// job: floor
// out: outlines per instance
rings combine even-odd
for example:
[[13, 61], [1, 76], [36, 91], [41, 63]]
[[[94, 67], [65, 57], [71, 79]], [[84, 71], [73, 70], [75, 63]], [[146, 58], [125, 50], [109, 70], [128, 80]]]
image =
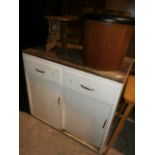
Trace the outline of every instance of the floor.
[[[20, 112], [19, 115], [20, 119], [19, 121], [20, 133], [19, 137], [20, 137], [19, 141], [20, 141], [19, 151], [20, 155], [97, 155], [97, 153], [89, 149], [83, 145], [68, 137], [62, 134], [56, 130], [51, 127], [28, 114], [24, 112]], [[129, 150], [127, 154], [122, 152], [123, 151], [117, 151], [119, 150], [119, 146], [118, 143], [116, 143], [118, 146], [115, 147], [110, 149], [107, 155], [127, 155], [129, 152]], [[129, 155], [135, 155], [133, 153], [131, 154], [131, 150]], [[114, 148], [118, 148], [117, 150]]]

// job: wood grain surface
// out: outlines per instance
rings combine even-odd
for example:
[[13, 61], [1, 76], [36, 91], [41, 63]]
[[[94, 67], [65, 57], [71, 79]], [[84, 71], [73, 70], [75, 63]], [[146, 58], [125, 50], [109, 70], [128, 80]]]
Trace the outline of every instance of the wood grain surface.
[[122, 64], [119, 69], [115, 70], [107, 71], [101, 70], [97, 70], [90, 67], [88, 67], [85, 65], [83, 65], [71, 62], [61, 58], [57, 56], [55, 52], [54, 51], [48, 52], [45, 51], [40, 49], [31, 48], [23, 50], [23, 52], [31, 55], [35, 56], [51, 61], [64, 65], [74, 68], [90, 73], [103, 77], [117, 81], [123, 83], [125, 83], [128, 76], [130, 70], [133, 63], [133, 59], [128, 57], [125, 57], [122, 63]]
[[83, 42], [84, 48], [84, 60], [87, 65], [93, 68], [99, 69], [110, 70], [118, 69], [120, 67], [127, 50], [132, 36], [133, 34], [134, 27], [130, 25], [124, 24], [119, 24], [102, 22], [89, 20], [85, 20], [84, 35], [84, 44]]

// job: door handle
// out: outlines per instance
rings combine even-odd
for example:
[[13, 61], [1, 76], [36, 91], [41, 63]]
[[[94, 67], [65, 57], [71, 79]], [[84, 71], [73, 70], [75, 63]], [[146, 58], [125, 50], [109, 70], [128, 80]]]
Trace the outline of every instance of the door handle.
[[107, 121], [106, 119], [102, 127], [103, 129], [105, 126]]
[[85, 89], [90, 91], [94, 91], [94, 89], [93, 88], [89, 88], [81, 84], [80, 86]]
[[58, 106], [60, 106], [61, 99], [62, 98], [58, 97], [57, 102]]
[[35, 68], [36, 71], [40, 73], [46, 73], [44, 72], [46, 71], [42, 70]]

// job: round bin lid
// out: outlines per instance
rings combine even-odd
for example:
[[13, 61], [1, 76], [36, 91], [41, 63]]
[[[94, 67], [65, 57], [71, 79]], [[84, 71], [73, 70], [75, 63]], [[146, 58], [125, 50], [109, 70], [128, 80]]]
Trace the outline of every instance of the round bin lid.
[[114, 23], [125, 24], [134, 25], [135, 21], [133, 17], [126, 16], [122, 15], [113, 14], [103, 13], [95, 13], [97, 14], [93, 13], [90, 13], [86, 14], [82, 17], [85, 19], [98, 21], [110, 23]]

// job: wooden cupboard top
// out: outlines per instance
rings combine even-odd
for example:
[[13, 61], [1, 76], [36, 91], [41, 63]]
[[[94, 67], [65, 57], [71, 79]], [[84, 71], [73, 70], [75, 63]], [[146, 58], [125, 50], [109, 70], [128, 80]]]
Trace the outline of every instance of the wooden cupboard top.
[[132, 58], [126, 57], [124, 59], [121, 66], [118, 70], [111, 71], [97, 70], [86, 66], [81, 64], [74, 63], [68, 60], [63, 59], [57, 56], [55, 52], [53, 51], [47, 52], [40, 49], [31, 48], [23, 50], [23, 52], [31, 55], [51, 61], [64, 65], [77, 69], [83, 71], [96, 75], [110, 79], [116, 81], [123, 83], [125, 83], [129, 73], [134, 60]]

